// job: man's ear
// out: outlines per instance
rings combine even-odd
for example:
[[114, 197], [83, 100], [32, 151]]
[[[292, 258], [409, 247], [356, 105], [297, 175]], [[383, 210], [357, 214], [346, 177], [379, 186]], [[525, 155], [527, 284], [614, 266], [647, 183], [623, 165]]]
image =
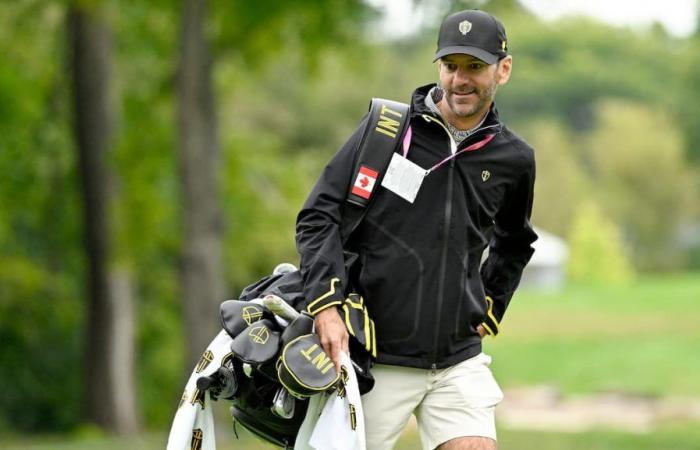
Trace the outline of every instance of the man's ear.
[[512, 69], [512, 64], [513, 60], [511, 55], [507, 55], [498, 62], [497, 73], [498, 71], [498, 84], [503, 85], [507, 83], [510, 77]]

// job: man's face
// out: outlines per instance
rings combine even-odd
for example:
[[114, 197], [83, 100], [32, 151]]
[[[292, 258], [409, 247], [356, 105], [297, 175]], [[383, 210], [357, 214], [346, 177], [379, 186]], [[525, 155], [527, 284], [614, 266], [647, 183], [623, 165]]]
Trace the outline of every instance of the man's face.
[[491, 66], [476, 57], [464, 54], [453, 54], [441, 58], [438, 65], [440, 84], [444, 91], [444, 98], [451, 114], [458, 118], [464, 119], [482, 116], [490, 106], [495, 97], [498, 86], [507, 82], [510, 74], [512, 61], [511, 57], [507, 56]]

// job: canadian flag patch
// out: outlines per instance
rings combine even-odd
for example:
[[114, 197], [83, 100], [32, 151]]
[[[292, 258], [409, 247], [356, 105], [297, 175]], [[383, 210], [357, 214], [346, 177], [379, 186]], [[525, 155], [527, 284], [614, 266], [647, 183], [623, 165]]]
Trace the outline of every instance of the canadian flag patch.
[[378, 172], [365, 166], [361, 166], [353, 187], [351, 192], [356, 195], [369, 200], [378, 176]]

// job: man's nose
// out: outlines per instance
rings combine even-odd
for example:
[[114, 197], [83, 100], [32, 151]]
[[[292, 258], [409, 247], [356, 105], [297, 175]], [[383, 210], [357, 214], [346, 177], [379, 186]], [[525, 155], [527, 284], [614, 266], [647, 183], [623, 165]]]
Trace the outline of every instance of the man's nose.
[[470, 75], [469, 71], [465, 68], [458, 68], [455, 72], [455, 76], [454, 78], [456, 83], [468, 83], [472, 80], [470, 80]]

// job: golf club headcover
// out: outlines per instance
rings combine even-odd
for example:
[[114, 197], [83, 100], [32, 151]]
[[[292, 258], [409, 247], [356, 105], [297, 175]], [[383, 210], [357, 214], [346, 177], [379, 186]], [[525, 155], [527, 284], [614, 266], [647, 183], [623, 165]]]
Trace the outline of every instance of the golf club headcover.
[[261, 305], [249, 302], [236, 300], [226, 300], [220, 306], [220, 316], [222, 327], [234, 339], [244, 330], [252, 324], [264, 318], [272, 318], [271, 313]]
[[278, 377], [280, 382], [292, 395], [302, 398], [311, 396], [328, 390], [335, 387], [339, 379], [339, 375], [336, 371], [332, 359], [323, 351], [317, 334], [307, 334], [295, 338], [284, 346], [278, 365]]
[[253, 323], [235, 337], [231, 344], [231, 350], [236, 358], [253, 366], [257, 366], [270, 360], [277, 355], [280, 344], [280, 333], [276, 328], [273, 322], [268, 319], [263, 319]]
[[297, 337], [312, 333], [313, 329], [314, 321], [313, 317], [307, 312], [303, 312], [287, 326], [282, 333], [281, 338], [282, 346], [283, 348], [290, 342]]

